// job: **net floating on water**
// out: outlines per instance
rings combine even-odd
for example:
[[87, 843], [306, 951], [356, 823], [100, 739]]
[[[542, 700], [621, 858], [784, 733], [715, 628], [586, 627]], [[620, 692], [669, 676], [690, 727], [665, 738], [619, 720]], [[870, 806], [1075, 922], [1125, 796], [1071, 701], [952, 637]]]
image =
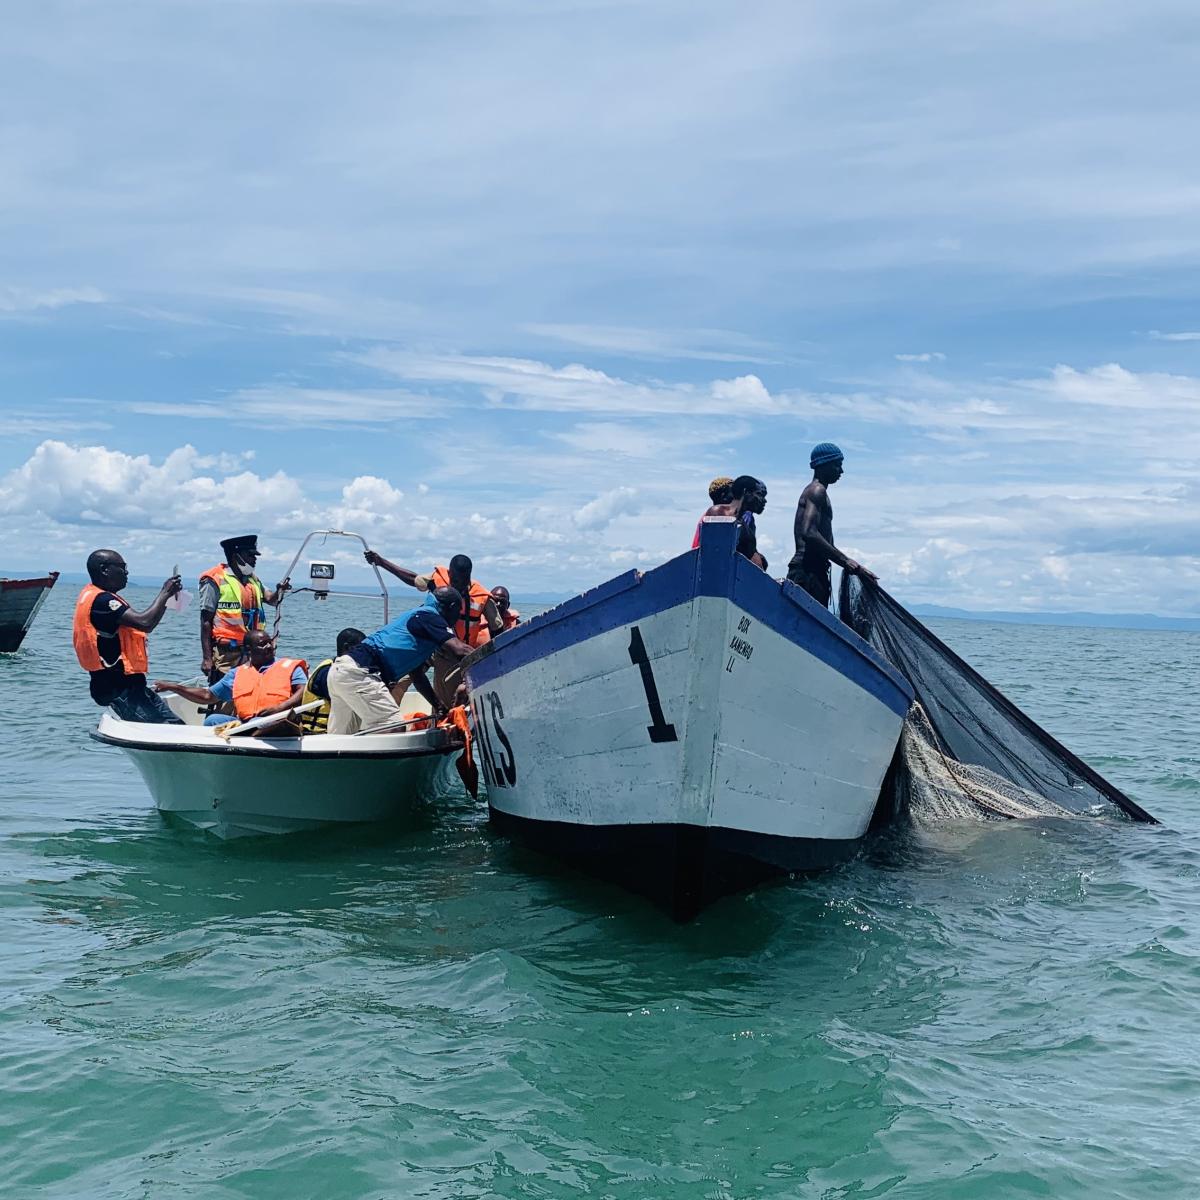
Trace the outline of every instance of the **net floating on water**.
[[911, 682], [917, 701], [906, 722], [897, 759], [890, 774], [897, 808], [906, 806], [920, 818], [980, 816], [1002, 818], [1093, 814], [1112, 805], [1136, 821], [1155, 822], [1155, 818], [1056, 740], [956, 654], [884, 590], [843, 571], [839, 597], [840, 618], [892, 663]]

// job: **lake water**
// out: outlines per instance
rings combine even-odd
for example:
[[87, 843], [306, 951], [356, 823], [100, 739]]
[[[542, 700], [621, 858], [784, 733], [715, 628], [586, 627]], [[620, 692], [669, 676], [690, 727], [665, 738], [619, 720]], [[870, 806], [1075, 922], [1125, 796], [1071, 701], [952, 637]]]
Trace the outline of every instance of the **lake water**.
[[[1165, 822], [1157, 828], [1104, 819], [1014, 823], [957, 823], [891, 832], [842, 871], [725, 900], [681, 928], [635, 897], [553, 866], [490, 833], [485, 811], [451, 786], [409, 826], [226, 845], [161, 820], [128, 759], [87, 739], [98, 715], [67, 644], [74, 585], [58, 587], [18, 656], [0, 657], [6, 711], [0, 745], [0, 1197], [113, 1198], [607, 1197], [613, 1200], [802, 1197], [1195, 1197], [1200, 1099], [1200, 635], [937, 622], [937, 632], [1035, 717]], [[341, 624], [377, 625], [371, 603], [294, 599], [285, 626], [287, 652], [323, 657]], [[195, 611], [168, 619], [151, 641], [152, 673], [181, 679], [198, 669]]]

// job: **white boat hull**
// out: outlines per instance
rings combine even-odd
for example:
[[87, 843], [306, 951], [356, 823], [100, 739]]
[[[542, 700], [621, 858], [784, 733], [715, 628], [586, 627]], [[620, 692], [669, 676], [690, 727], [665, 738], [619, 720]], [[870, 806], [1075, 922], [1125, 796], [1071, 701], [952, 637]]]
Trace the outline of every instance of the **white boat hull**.
[[826, 868], [853, 855], [868, 828], [912, 697], [907, 684], [862, 641], [791, 584], [779, 584], [733, 552], [733, 527], [705, 523], [701, 548], [642, 576], [632, 572], [505, 635], [467, 665], [475, 720], [492, 815], [500, 826], [666, 899], [681, 916], [710, 897], [770, 872]]
[[429, 791], [440, 762], [457, 748], [446, 730], [350, 737], [323, 735], [281, 739], [245, 738], [222, 741], [212, 729], [196, 726], [146, 725], [122, 721], [106, 713], [93, 737], [124, 750], [137, 766], [159, 810], [222, 838], [291, 833], [331, 826], [396, 820], [416, 811]]

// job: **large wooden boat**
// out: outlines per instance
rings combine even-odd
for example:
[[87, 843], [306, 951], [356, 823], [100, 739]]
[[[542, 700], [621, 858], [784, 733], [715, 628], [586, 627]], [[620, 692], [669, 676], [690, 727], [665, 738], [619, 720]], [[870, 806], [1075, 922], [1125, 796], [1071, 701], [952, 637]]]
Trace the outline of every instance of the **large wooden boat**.
[[793, 584], [775, 580], [735, 552], [736, 527], [729, 518], [704, 521], [698, 548], [646, 573], [630, 571], [500, 636], [467, 661], [476, 739], [493, 822], [501, 829], [647, 893], [685, 920], [713, 897], [774, 873], [820, 870], [853, 856], [868, 828], [913, 695], [908, 682], [863, 640]]

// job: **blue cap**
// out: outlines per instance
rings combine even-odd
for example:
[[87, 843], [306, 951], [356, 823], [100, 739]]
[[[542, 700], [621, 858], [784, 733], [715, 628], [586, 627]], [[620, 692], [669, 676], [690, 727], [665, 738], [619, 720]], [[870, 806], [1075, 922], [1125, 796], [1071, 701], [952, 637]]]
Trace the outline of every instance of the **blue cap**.
[[844, 454], [836, 444], [829, 442], [822, 442], [813, 447], [810, 457], [810, 467], [814, 468], [829, 463], [844, 460]]

